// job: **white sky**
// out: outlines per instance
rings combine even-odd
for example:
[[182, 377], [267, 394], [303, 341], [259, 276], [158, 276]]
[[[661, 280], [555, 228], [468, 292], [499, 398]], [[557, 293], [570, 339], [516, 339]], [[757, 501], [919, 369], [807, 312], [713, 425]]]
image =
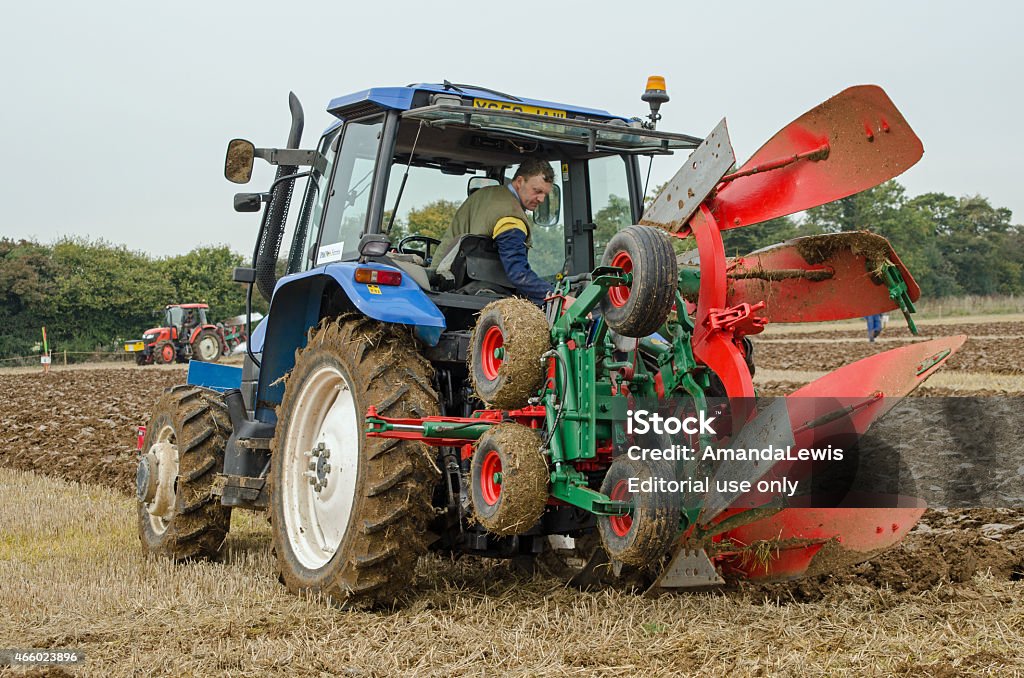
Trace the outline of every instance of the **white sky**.
[[[649, 73], [665, 75], [671, 98], [659, 128], [703, 136], [725, 115], [740, 163], [786, 123], [851, 84], [881, 84], [922, 139], [926, 152], [921, 162], [898, 179], [914, 195], [935, 190], [955, 195], [982, 194], [1024, 222], [1024, 197], [1018, 169], [1024, 156], [1022, 4], [1007, 2], [756, 2], [744, 0], [631, 4], [598, 0], [584, 3], [382, 2], [181, 1], [168, 3], [95, 1], [90, 2], [6, 3], [0, 28], [0, 117], [5, 160], [0, 168], [0, 236], [51, 241], [63, 235], [99, 238], [157, 255], [179, 254], [201, 244], [227, 244], [243, 254], [251, 252], [259, 215], [234, 213], [230, 203], [237, 188], [222, 177], [225, 142], [238, 135], [263, 146], [283, 146], [288, 128], [287, 92], [294, 89], [307, 111], [303, 147], [311, 147], [330, 119], [324, 108], [331, 98], [370, 87], [447, 80], [477, 84], [523, 96], [606, 109], [621, 115], [646, 115], [640, 96]], [[652, 186], [672, 176], [682, 157], [656, 162]], [[273, 171], [262, 163], [249, 190], [265, 190]]]

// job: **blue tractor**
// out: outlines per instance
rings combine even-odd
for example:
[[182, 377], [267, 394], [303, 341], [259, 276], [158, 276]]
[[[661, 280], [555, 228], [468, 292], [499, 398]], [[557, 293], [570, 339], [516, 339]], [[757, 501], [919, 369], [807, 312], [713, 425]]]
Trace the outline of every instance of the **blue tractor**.
[[[230, 142], [224, 174], [236, 184], [249, 181], [255, 157], [277, 166], [276, 178], [267, 192], [235, 195], [236, 211], [263, 211], [251, 268], [236, 269], [234, 277], [270, 302], [270, 314], [253, 330], [243, 368], [193, 363], [187, 384], [170, 389], [158, 403], [147, 430], [138, 471], [139, 527], [144, 551], [180, 560], [218, 557], [226, 537], [232, 508], [269, 509], [280, 578], [293, 592], [320, 591], [339, 602], [356, 605], [391, 604], [406, 588], [417, 560], [428, 548], [501, 557], [533, 556], [561, 548], [567, 541], [548, 537], [593, 532], [594, 516], [569, 505], [549, 506], [539, 524], [502, 537], [472, 519], [467, 445], [428, 447], [417, 440], [366, 436], [366, 411], [391, 418], [466, 417], [485, 406], [473, 387], [468, 361], [472, 331], [484, 306], [515, 294], [490, 239], [466, 236], [442, 271], [431, 258], [450, 210], [479, 187], [503, 183], [526, 156], [551, 162], [556, 179], [551, 196], [534, 214], [531, 268], [552, 282], [591, 271], [608, 241], [619, 230], [640, 220], [649, 159], [699, 145], [699, 138], [655, 130], [658, 105], [668, 98], [656, 85], [644, 98], [652, 102], [650, 122], [613, 115], [605, 111], [521, 98], [482, 87], [447, 83], [369, 89], [332, 100], [327, 109], [334, 118], [313, 150], [299, 149], [304, 117], [297, 98], [291, 94], [292, 125], [286, 148], [263, 150], [242, 139]], [[521, 314], [547, 328], [540, 310], [523, 300], [505, 313], [511, 323]], [[443, 214], [432, 231], [418, 230], [432, 209]], [[296, 215], [287, 220], [295, 188], [304, 184]]]

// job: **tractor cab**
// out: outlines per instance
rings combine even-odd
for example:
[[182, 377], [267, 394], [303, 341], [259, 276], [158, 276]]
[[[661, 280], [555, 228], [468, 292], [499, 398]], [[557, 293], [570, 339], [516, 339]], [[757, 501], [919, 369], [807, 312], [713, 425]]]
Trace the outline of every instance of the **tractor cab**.
[[[333, 100], [327, 110], [338, 119], [323, 134], [315, 152], [244, 148], [248, 154], [269, 159], [275, 153], [282, 163], [305, 152], [308, 180], [293, 229], [282, 238], [288, 245], [286, 276], [296, 276], [340, 262], [375, 262], [400, 273], [373, 277], [395, 281], [406, 278], [442, 312], [448, 330], [469, 329], [474, 314], [491, 300], [514, 293], [490, 238], [467, 237], [447, 261], [434, 261], [434, 253], [456, 210], [472, 192], [487, 185], [506, 184], [524, 158], [540, 158], [551, 164], [556, 182], [548, 199], [532, 214], [530, 264], [538, 276], [550, 280], [591, 270], [613, 234], [640, 219], [648, 164], [654, 156], [695, 148], [702, 139], [654, 130], [654, 123], [614, 115], [606, 111], [522, 98], [476, 86], [446, 83], [370, 89]], [[244, 193], [235, 204], [252, 209], [260, 204]], [[378, 282], [374, 301], [385, 301], [390, 291]], [[228, 177], [239, 162], [229, 148]], [[379, 243], [360, 253], [368, 239]], [[269, 280], [260, 290], [273, 290]]]
[[176, 339], [183, 338], [187, 341], [195, 328], [208, 325], [207, 314], [208, 304], [182, 304], [180, 305], [169, 305], [165, 308], [164, 317], [164, 326], [170, 329], [172, 338]]

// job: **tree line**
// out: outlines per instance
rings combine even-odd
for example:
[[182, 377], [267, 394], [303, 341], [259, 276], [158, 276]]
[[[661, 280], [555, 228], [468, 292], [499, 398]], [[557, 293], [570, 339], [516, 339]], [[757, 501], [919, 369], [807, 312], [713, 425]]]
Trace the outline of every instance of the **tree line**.
[[180, 256], [158, 258], [102, 241], [92, 242], [81, 239], [63, 239], [48, 245], [32, 241], [1, 238], [0, 243], [0, 358], [29, 355], [41, 340], [41, 328], [46, 326], [51, 351], [116, 351], [123, 339], [140, 338], [145, 329], [163, 324], [163, 307], [172, 303], [206, 302], [211, 305], [210, 318], [214, 322], [245, 312], [245, 288], [231, 280], [233, 267], [243, 265], [243, 257], [226, 247], [200, 247]]
[[[160, 324], [165, 304], [204, 301], [211, 305], [211, 318], [216, 321], [245, 312], [245, 288], [231, 281], [232, 268], [248, 262], [227, 247], [201, 247], [181, 256], [159, 258], [101, 241], [63, 239], [51, 245], [0, 238], [0, 357], [27, 355], [40, 339], [40, 327], [46, 326], [55, 350], [82, 351], [114, 348], [116, 341], [140, 336], [144, 329]], [[868, 230], [885, 236], [921, 286], [924, 297], [967, 295], [1024, 295], [1024, 226], [1013, 224], [1011, 210], [994, 206], [983, 196], [954, 197], [939, 192], [910, 197], [897, 181], [890, 181], [866, 191], [810, 210], [800, 217], [786, 217], [723, 233], [727, 254], [737, 256], [802, 235]], [[441, 237], [459, 204], [442, 199], [410, 212], [392, 231], [392, 242], [409, 233]], [[600, 248], [619, 229], [632, 223], [627, 199], [613, 196], [595, 214], [595, 240]], [[530, 254], [536, 268], [549, 268], [538, 257], [563, 258], [554, 248], [538, 248]], [[266, 305], [257, 293], [254, 297], [255, 310], [266, 313]]]

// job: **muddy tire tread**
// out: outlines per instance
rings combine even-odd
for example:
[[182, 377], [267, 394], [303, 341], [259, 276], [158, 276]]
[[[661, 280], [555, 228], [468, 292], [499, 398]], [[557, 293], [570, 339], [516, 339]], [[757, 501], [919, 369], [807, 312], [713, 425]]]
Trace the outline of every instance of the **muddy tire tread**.
[[218, 560], [222, 554], [222, 548], [230, 526], [231, 509], [221, 505], [212, 491], [217, 476], [223, 465], [224, 448], [230, 433], [230, 424], [224, 404], [216, 394], [186, 385], [169, 388], [156, 404], [142, 449], [148, 449], [157, 430], [153, 423], [168, 422], [174, 426], [176, 439], [189, 441], [179, 447], [179, 469], [174, 514], [162, 536], [151, 531], [148, 514], [143, 504], [137, 501], [138, 522], [141, 545], [144, 553], [177, 561], [196, 560]]
[[[415, 441], [365, 437], [360, 459], [364, 479], [358, 484], [349, 525], [335, 558], [317, 571], [302, 571], [292, 566], [282, 544], [288, 544], [284, 521], [272, 499], [274, 541], [279, 575], [293, 593], [323, 593], [334, 603], [350, 608], [374, 608], [395, 605], [408, 590], [418, 558], [427, 551], [427, 525], [433, 514], [431, 499], [438, 476], [429, 448]], [[439, 413], [438, 398], [430, 386], [432, 366], [418, 354], [409, 328], [382, 324], [358, 314], [348, 314], [324, 320], [310, 332], [307, 346], [297, 351], [296, 368], [288, 375], [275, 439], [272, 445], [273, 454], [278, 454], [291, 414], [291, 403], [298, 389], [288, 389], [291, 380], [303, 377], [304, 363], [313, 363], [317, 351], [326, 349], [340, 358], [351, 372], [357, 403], [377, 406], [379, 412], [393, 416], [423, 416]], [[275, 492], [271, 473], [271, 493]]]

